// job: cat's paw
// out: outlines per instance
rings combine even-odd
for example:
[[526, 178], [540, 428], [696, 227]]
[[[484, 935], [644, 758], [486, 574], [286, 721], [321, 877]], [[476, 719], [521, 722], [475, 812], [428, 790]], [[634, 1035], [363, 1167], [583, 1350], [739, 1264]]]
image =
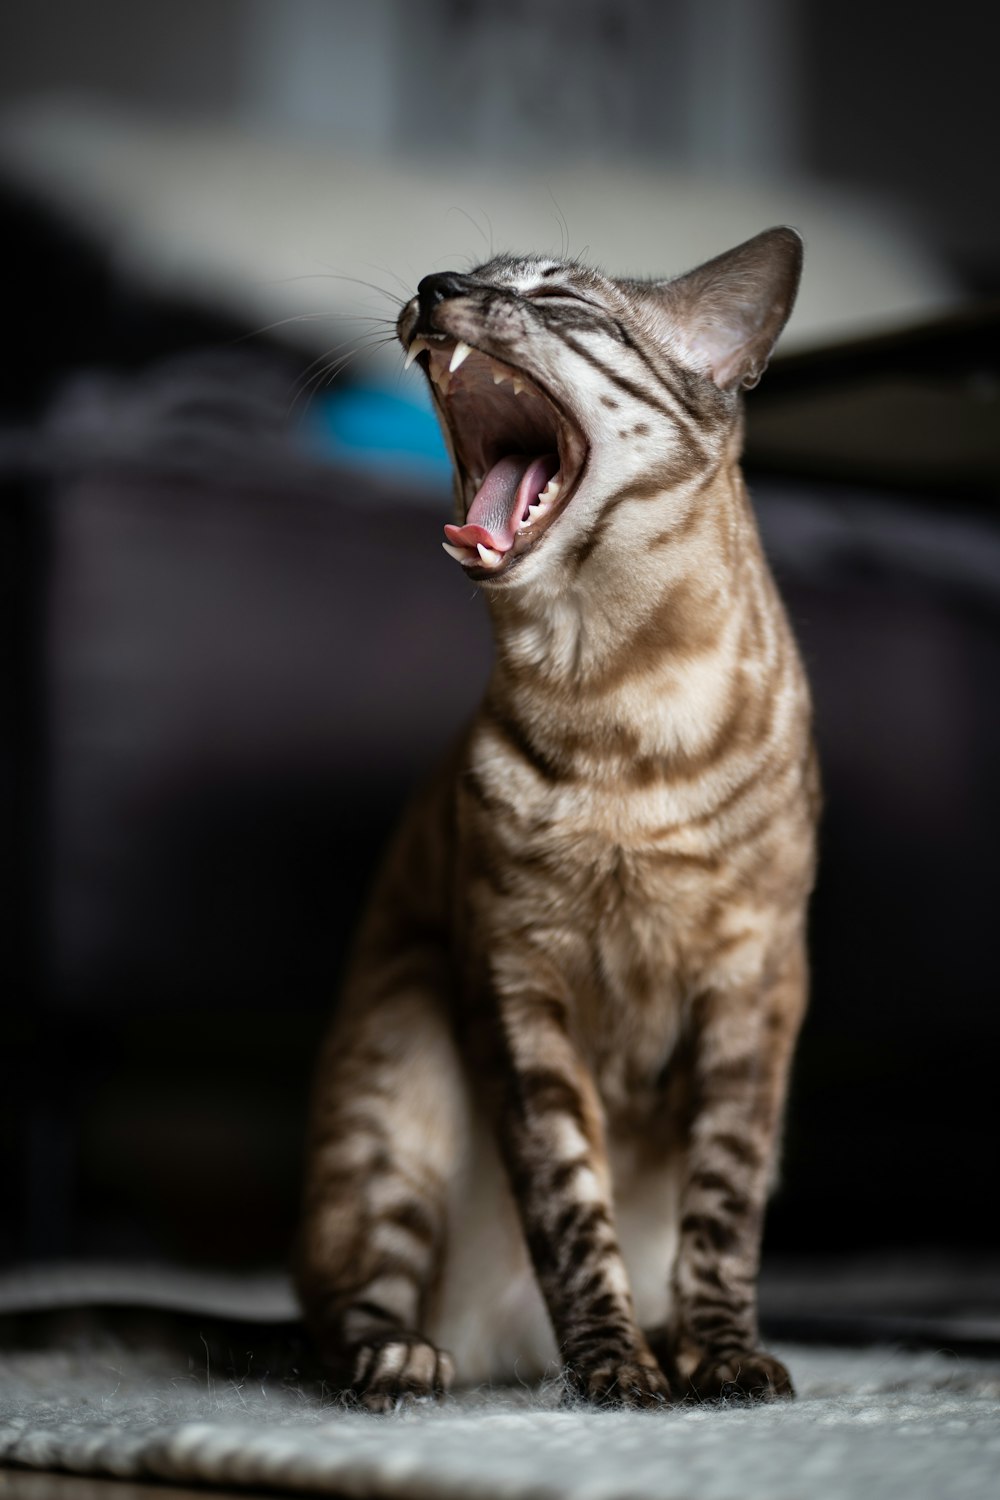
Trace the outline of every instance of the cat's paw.
[[589, 1404], [637, 1409], [661, 1408], [670, 1403], [673, 1397], [669, 1381], [656, 1365], [630, 1360], [608, 1360], [589, 1368], [573, 1367], [567, 1370], [567, 1397], [573, 1402], [581, 1400]]
[[418, 1337], [396, 1337], [361, 1345], [356, 1349], [350, 1391], [360, 1405], [371, 1412], [383, 1414], [417, 1401], [441, 1399], [448, 1391], [454, 1375], [454, 1367], [450, 1355]]
[[777, 1358], [761, 1350], [734, 1350], [712, 1351], [703, 1358], [691, 1376], [690, 1383], [693, 1394], [704, 1401], [723, 1399], [767, 1401], [792, 1398], [795, 1393], [788, 1371]]

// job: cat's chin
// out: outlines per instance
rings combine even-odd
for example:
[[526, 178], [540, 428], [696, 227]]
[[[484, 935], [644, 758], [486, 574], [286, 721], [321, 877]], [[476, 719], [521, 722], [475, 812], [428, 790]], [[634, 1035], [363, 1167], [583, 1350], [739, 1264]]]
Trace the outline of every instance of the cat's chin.
[[586, 464], [589, 448], [581, 429], [556, 400], [527, 373], [447, 335], [415, 335], [409, 343], [406, 364], [418, 359], [428, 379], [453, 455], [464, 520], [445, 526], [444, 548], [475, 582], [499, 583], [532, 550], [563, 513], [577, 489]]

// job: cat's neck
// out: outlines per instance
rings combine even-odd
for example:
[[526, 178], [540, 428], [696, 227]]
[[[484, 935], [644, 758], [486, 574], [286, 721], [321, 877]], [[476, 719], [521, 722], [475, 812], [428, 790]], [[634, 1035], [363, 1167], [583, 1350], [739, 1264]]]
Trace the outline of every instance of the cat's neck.
[[552, 741], [576, 740], [583, 725], [613, 726], [639, 754], [690, 750], [715, 714], [722, 714], [748, 650], [748, 632], [754, 632], [758, 650], [761, 633], [780, 628], [771, 580], [738, 464], [722, 465], [707, 486], [694, 490], [685, 505], [673, 505], [673, 540], [656, 548], [617, 546], [554, 590], [526, 589], [499, 592], [490, 600], [497, 658], [489, 696], [494, 702]]

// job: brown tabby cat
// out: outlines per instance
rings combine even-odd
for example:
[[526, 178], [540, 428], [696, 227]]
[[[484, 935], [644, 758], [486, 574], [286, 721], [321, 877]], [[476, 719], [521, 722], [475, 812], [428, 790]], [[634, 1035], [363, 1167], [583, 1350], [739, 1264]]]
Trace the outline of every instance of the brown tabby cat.
[[805, 908], [813, 877], [817, 782], [807, 686], [785, 614], [764, 558], [740, 471], [742, 387], [755, 385], [792, 307], [802, 262], [799, 236], [777, 227], [675, 281], [615, 281], [575, 263], [497, 257], [471, 273], [427, 275], [398, 318], [398, 337], [428, 375], [456, 469], [457, 518], [445, 547], [483, 588], [495, 628], [496, 662], [484, 703], [467, 736], [404, 822], [378, 883], [318, 1075], [298, 1276], [303, 1305], [322, 1354], [367, 1407], [380, 1411], [462, 1381], [536, 1375], [560, 1360], [570, 1390], [591, 1401], [650, 1407], [681, 1394], [791, 1395], [787, 1370], [758, 1346], [755, 1288], [764, 1204], [772, 1178], [789, 1063], [806, 1000]]

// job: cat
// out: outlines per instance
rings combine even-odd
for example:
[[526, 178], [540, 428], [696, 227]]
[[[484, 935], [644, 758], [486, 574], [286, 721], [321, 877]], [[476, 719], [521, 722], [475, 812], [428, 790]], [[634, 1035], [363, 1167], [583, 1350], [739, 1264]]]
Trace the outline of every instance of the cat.
[[794, 302], [803, 258], [799, 235], [776, 227], [672, 281], [615, 280], [574, 262], [498, 256], [470, 272], [427, 275], [397, 319], [400, 343], [426, 373], [455, 468], [456, 514], [444, 547], [487, 597], [496, 659], [480, 712], [433, 782], [409, 810], [377, 883], [317, 1073], [296, 1276], [306, 1319], [326, 1364], [362, 1404], [375, 1412], [464, 1383], [540, 1376], [561, 1366], [569, 1399], [647, 1408], [687, 1395], [772, 1398], [793, 1393], [785, 1366], [758, 1346], [756, 1284], [763, 1211], [772, 1180], [791, 1055], [806, 1002], [805, 910], [813, 879], [819, 793], [808, 684], [761, 546], [740, 470], [743, 390], [757, 383]]

